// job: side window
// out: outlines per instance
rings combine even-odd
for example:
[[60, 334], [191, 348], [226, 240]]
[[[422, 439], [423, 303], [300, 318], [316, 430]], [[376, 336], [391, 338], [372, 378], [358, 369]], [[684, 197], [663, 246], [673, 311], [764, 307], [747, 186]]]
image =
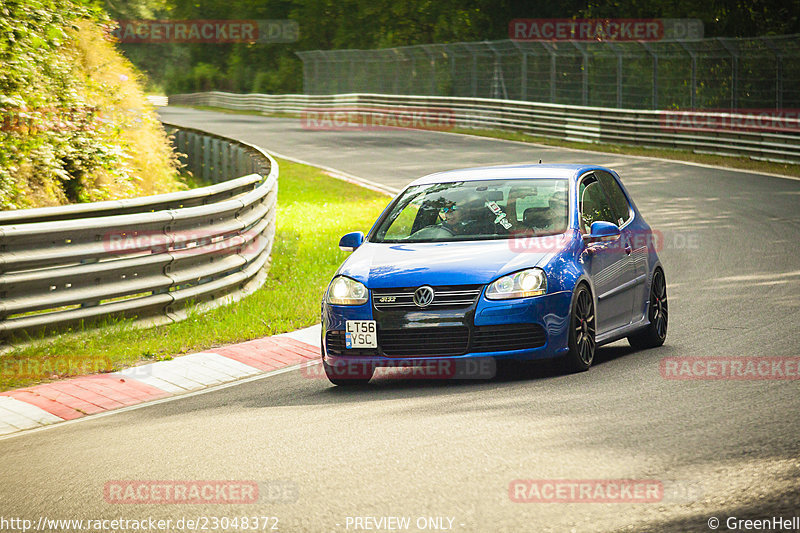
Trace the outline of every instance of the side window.
[[[420, 208], [419, 202], [417, 201], [410, 204], [400, 212], [386, 232], [384, 239], [393, 239], [402, 238], [412, 233], [412, 228], [417, 220], [422, 218], [419, 212]], [[422, 226], [427, 225], [422, 222]]]
[[579, 194], [581, 214], [581, 231], [585, 233], [589, 232], [592, 223], [598, 221], [605, 221], [617, 224], [616, 218], [599, 181], [592, 176], [584, 179], [581, 183], [579, 190]]
[[616, 218], [614, 222], [621, 226], [631, 218], [631, 212], [629, 204], [624, 193], [613, 176], [605, 172], [600, 171], [596, 171], [595, 174], [601, 182], [613, 209]]

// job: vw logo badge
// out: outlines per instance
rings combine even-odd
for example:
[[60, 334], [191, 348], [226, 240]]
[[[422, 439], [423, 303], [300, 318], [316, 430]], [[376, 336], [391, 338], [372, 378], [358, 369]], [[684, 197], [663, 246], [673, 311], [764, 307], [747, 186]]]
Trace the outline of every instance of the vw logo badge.
[[418, 307], [423, 308], [427, 307], [433, 302], [434, 298], [434, 291], [432, 287], [428, 286], [422, 286], [417, 289], [414, 293], [413, 297], [413, 301]]

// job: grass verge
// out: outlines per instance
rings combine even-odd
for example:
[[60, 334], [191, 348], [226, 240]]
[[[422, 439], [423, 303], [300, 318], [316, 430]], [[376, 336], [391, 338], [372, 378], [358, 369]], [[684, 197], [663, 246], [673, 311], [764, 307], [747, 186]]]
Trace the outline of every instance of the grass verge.
[[[529, 135], [524, 133], [502, 130], [461, 128], [454, 128], [448, 132], [550, 146], [606, 153], [668, 159], [749, 171], [800, 177], [800, 165], [756, 160], [746, 157], [725, 156], [701, 153], [685, 150], [642, 147], [638, 146], [601, 143], [588, 143], [569, 141], [546, 137]], [[298, 114], [282, 113], [264, 113], [256, 111], [234, 110], [210, 106], [187, 106], [194, 109], [227, 113], [257, 115], [281, 118], [300, 118]]]
[[112, 371], [144, 361], [171, 359], [177, 355], [205, 350], [212, 347], [295, 330], [318, 323], [322, 293], [332, 275], [348, 254], [337, 249], [340, 235], [350, 231], [367, 230], [388, 202], [390, 197], [331, 177], [313, 167], [279, 160], [280, 172], [277, 229], [268, 279], [262, 288], [237, 303], [204, 313], [190, 312], [189, 319], [178, 323], [146, 329], [135, 328], [130, 321], [108, 322], [96, 328], [79, 328], [0, 355], [0, 390], [7, 390], [46, 380], [95, 371]]

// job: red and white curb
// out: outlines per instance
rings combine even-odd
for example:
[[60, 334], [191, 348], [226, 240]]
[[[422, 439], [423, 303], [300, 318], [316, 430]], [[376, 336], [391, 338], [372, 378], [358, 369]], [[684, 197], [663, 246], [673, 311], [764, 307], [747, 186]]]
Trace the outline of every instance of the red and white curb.
[[118, 372], [84, 376], [4, 392], [0, 392], [0, 435], [31, 429], [194, 391], [227, 383], [303, 363], [320, 360], [320, 325], [290, 333], [248, 341], [243, 343], [216, 348], [211, 351], [192, 354], [169, 360], [132, 367]]

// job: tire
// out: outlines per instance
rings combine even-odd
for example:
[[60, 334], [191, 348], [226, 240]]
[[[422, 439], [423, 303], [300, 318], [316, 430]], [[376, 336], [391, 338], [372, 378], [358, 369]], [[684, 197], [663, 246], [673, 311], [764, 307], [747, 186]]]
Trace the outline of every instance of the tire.
[[323, 361], [324, 370], [329, 381], [333, 384], [339, 386], [362, 386], [367, 384], [373, 376], [375, 368], [369, 364], [355, 364], [351, 365], [346, 363], [338, 365], [332, 366]]
[[644, 329], [628, 337], [628, 341], [631, 346], [636, 349], [646, 349], [658, 347], [664, 344], [666, 338], [668, 326], [668, 307], [665, 276], [661, 269], [658, 269], [654, 272], [651, 287], [648, 311], [649, 325]]
[[568, 340], [569, 351], [562, 359], [564, 370], [571, 373], [587, 371], [593, 362], [596, 346], [596, 316], [593, 299], [591, 293], [585, 284], [580, 284], [575, 291], [570, 314], [570, 326]]

